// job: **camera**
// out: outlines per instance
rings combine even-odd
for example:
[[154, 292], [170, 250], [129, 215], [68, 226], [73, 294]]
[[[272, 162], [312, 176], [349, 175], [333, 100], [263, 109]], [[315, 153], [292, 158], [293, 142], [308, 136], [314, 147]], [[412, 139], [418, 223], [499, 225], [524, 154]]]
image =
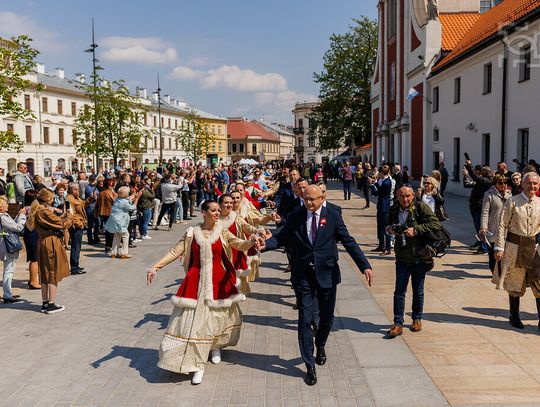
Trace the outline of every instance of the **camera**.
[[407, 237], [406, 239], [405, 233], [409, 226], [405, 225], [397, 224], [391, 224], [393, 225], [389, 225], [386, 229], [387, 233], [391, 233], [398, 236], [399, 237], [399, 241], [400, 247], [402, 247], [406, 246], [407, 241], [406, 243]]

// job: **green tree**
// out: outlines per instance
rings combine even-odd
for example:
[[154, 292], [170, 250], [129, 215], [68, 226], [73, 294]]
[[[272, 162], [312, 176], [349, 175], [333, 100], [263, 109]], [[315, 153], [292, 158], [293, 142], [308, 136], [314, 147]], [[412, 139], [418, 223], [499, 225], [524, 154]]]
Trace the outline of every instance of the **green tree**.
[[[129, 152], [135, 153], [140, 152], [144, 140], [150, 136], [150, 132], [143, 128], [142, 116], [149, 109], [140, 103], [137, 97], [131, 95], [123, 80], [114, 81], [110, 84], [99, 78], [100, 85], [94, 90], [93, 84], [86, 84], [81, 86], [90, 100], [95, 100], [95, 105], [86, 105], [81, 108], [75, 124], [75, 131], [78, 138], [74, 142], [78, 154], [90, 156], [96, 154], [101, 158], [113, 158], [114, 165]], [[95, 135], [95, 119], [97, 123], [97, 135]]]
[[182, 148], [187, 154], [190, 159], [195, 163], [203, 156], [206, 156], [215, 140], [215, 135], [210, 131], [210, 127], [208, 122], [198, 114], [195, 110], [190, 109], [184, 118], [180, 129], [174, 132], [174, 136]]
[[[38, 91], [42, 90], [43, 86], [24, 77], [31, 72], [35, 66], [35, 59], [39, 52], [30, 45], [32, 39], [24, 35], [16, 37], [12, 37], [11, 40], [0, 39], [0, 115], [18, 120], [34, 117], [33, 113], [23, 107], [17, 98], [21, 92], [31, 90]], [[21, 152], [23, 143], [20, 136], [11, 131], [0, 131], [0, 150], [11, 150]]]
[[330, 38], [330, 49], [325, 53], [322, 73], [314, 73], [314, 81], [320, 85], [319, 99], [320, 103], [309, 116], [310, 123], [309, 137], [317, 137], [319, 149], [335, 149], [351, 143], [364, 144], [371, 140], [371, 81], [376, 61], [378, 36], [378, 26], [376, 21], [364, 17], [360, 19], [353, 19], [354, 23], [346, 34], [333, 34]]

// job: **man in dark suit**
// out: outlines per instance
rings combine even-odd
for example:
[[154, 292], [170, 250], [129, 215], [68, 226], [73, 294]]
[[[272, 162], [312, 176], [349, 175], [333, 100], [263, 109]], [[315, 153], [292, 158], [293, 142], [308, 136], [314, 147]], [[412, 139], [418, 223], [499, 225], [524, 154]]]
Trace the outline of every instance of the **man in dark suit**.
[[[307, 368], [306, 382], [309, 386], [317, 383], [315, 364], [324, 365], [326, 361], [325, 345], [332, 326], [336, 296], [336, 289], [341, 280], [336, 247], [337, 242], [341, 242], [371, 285], [373, 274], [369, 263], [356, 242], [350, 235], [339, 212], [323, 206], [324, 199], [321, 189], [315, 185], [308, 185], [304, 194], [305, 206], [298, 209], [289, 218], [282, 230], [266, 241], [266, 251], [286, 246], [291, 254], [291, 282], [294, 287], [299, 309], [298, 332], [299, 343], [302, 356]], [[312, 324], [314, 317], [314, 301], [318, 302], [320, 317], [320, 323], [315, 339], [317, 350], [316, 358], [312, 357], [314, 350]]]

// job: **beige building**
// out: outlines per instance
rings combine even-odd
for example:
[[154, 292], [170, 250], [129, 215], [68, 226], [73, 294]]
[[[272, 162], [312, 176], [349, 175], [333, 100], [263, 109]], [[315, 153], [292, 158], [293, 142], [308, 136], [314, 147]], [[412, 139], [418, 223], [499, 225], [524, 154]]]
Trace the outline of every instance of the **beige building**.
[[275, 123], [269, 123], [261, 119], [253, 121], [265, 128], [268, 132], [279, 138], [280, 144], [280, 159], [285, 160], [294, 159], [294, 155], [295, 137], [294, 133], [290, 129], [285, 126], [281, 124]]

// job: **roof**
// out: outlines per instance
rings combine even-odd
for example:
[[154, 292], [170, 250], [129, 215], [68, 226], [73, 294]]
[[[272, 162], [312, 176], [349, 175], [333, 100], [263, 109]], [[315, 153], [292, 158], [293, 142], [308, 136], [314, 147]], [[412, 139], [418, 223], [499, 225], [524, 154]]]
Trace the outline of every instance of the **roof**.
[[458, 13], [442, 13], [439, 15], [439, 19], [442, 26], [442, 51], [452, 51], [460, 41], [474, 25], [482, 14], [473, 12], [460, 12]]
[[273, 134], [268, 131], [261, 125], [255, 122], [251, 122], [243, 119], [239, 120], [240, 119], [232, 120], [230, 118], [227, 124], [227, 129], [230, 139], [237, 140], [242, 140], [248, 137], [257, 137], [263, 140], [270, 141], [279, 142], [279, 138], [274, 136]]
[[288, 129], [283, 125], [282, 125], [275, 123], [269, 123], [263, 120], [259, 119], [260, 120], [255, 120], [253, 121], [258, 123], [264, 127], [268, 128], [278, 133], [283, 135], [294, 136], [294, 134]]
[[84, 85], [79, 81], [66, 78], [61, 78], [57, 76], [49, 75], [50, 74], [36, 73], [37, 81], [42, 84], [46, 87], [53, 87], [59, 89], [67, 90], [72, 92], [79, 93], [83, 96], [85, 91], [81, 88]]
[[[195, 112], [199, 117], [207, 119], [220, 120], [226, 121], [226, 119], [222, 117], [209, 113], [188, 105], [184, 105], [180, 106], [170, 103], [163, 99], [161, 99], [161, 107], [166, 109], [170, 111], [186, 114], [190, 112]], [[152, 106], [157, 109], [158, 105], [158, 101], [152, 98], [151, 100]]]
[[481, 44], [495, 36], [503, 30], [514, 23], [518, 22], [529, 14], [540, 8], [540, 0], [507, 0], [502, 2], [487, 12], [480, 15], [475, 23], [454, 47], [451, 52], [440, 60], [434, 67], [433, 72], [441, 69]]

